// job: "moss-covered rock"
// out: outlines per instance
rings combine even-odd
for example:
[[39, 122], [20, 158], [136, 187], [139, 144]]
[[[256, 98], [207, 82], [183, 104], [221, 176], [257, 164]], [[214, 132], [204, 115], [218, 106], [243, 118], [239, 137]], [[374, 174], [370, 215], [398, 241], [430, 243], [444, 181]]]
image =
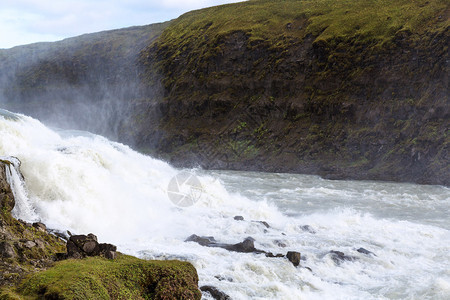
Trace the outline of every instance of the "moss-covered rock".
[[[57, 237], [47, 232], [45, 226], [40, 223], [31, 224], [14, 219], [8, 206], [3, 206], [0, 215], [0, 299], [201, 299], [201, 294], [198, 288], [198, 276], [194, 267], [189, 262], [173, 261], [148, 261], [125, 255], [119, 253], [114, 260], [98, 257], [91, 257], [84, 259], [72, 259], [56, 262], [56, 254], [66, 251], [66, 243]], [[8, 203], [5, 198], [14, 196], [4, 174], [11, 164], [8, 160], [1, 160], [0, 165], [0, 203]]]
[[28, 278], [15, 289], [10, 289], [4, 292], [4, 299], [24, 298], [29, 299], [201, 299], [201, 294], [197, 286], [198, 280], [196, 270], [190, 263], [177, 261], [147, 261], [124, 255], [120, 255], [114, 261], [99, 257], [80, 260], [71, 259], [56, 263], [55, 266], [45, 271], [34, 274]]

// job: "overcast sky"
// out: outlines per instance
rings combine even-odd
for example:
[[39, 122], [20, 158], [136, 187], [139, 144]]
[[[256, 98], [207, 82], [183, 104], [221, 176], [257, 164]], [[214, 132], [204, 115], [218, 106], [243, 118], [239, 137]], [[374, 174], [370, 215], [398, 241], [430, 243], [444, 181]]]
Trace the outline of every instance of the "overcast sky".
[[145, 25], [169, 20], [177, 17], [185, 12], [195, 9], [228, 3], [239, 2], [239, 0], [0, 0], [0, 48], [5, 48], [42, 41], [54, 41], [82, 34], [139, 25]]

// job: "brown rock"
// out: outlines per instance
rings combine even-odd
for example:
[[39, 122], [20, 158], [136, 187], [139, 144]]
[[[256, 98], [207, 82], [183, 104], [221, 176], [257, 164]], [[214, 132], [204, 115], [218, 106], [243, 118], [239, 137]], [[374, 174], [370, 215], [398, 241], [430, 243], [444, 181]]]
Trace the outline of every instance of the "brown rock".
[[288, 251], [286, 255], [286, 256], [291, 263], [296, 267], [300, 264], [301, 253], [294, 251]]

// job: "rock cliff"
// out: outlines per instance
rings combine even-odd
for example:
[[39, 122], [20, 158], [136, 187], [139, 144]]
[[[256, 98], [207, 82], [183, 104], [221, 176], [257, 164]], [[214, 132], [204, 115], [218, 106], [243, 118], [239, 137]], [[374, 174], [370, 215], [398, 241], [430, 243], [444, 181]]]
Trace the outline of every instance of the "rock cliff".
[[[449, 5], [446, 0], [394, 1], [297, 0], [277, 1], [258, 0], [221, 6], [190, 12], [169, 23], [97, 34], [94, 42], [82, 37], [44, 46], [60, 54], [49, 60], [54, 69], [40, 61], [20, 66], [13, 75], [4, 76], [3, 94], [10, 106], [34, 114], [29, 103], [58, 103], [41, 113], [40, 117], [50, 119], [60, 116], [64, 120], [72, 120], [80, 128], [102, 133], [131, 145], [140, 151], [165, 159], [178, 166], [201, 166], [207, 168], [317, 174], [330, 178], [369, 179], [402, 181], [450, 185], [449, 128]], [[61, 80], [74, 91], [89, 91], [89, 101], [82, 101], [83, 106], [96, 108], [84, 115], [77, 110], [66, 111], [66, 107], [78, 103], [58, 88]], [[0, 65], [11, 64], [11, 59], [19, 50], [29, 54], [34, 45], [0, 51]], [[73, 55], [71, 51], [79, 48], [82, 40], [84, 47], [81, 56]], [[132, 86], [127, 92], [119, 93], [121, 86]], [[96, 114], [95, 121], [75, 121], [89, 119]], [[126, 43], [122, 36], [133, 36]]]

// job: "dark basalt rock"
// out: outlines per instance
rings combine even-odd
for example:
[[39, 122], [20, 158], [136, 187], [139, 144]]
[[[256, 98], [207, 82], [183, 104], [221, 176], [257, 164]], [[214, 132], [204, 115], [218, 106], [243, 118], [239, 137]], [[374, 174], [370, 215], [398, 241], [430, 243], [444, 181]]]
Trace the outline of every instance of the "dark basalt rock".
[[254, 239], [250, 237], [247, 237], [243, 242], [232, 245], [224, 245], [222, 248], [226, 249], [230, 251], [240, 252], [247, 253], [263, 253], [264, 251], [256, 249], [254, 246]]
[[201, 237], [194, 234], [186, 238], [185, 242], [193, 241], [203, 246], [210, 247], [217, 247], [225, 249], [229, 251], [248, 253], [266, 253], [265, 251], [254, 248], [254, 239], [250, 237], [247, 238], [242, 242], [235, 244], [218, 243], [213, 237]]
[[290, 251], [285, 255], [281, 254], [276, 254], [255, 248], [254, 243], [254, 239], [250, 237], [247, 238], [242, 242], [235, 244], [218, 243], [214, 237], [201, 237], [194, 234], [186, 238], [185, 242], [195, 242], [203, 246], [210, 247], [217, 247], [225, 249], [229, 251], [244, 253], [266, 254], [266, 257], [273, 258], [287, 257], [295, 266], [299, 266], [301, 257], [300, 252]]
[[265, 221], [253, 221], [256, 222], [263, 224], [266, 228], [270, 228], [270, 225]]
[[213, 236], [205, 236], [201, 237], [197, 235], [194, 234], [190, 236], [184, 241], [187, 242], [192, 241], [197, 243], [203, 246], [209, 246], [212, 244], [213, 244], [217, 243]]
[[286, 243], [285, 243], [282, 241], [278, 240], [274, 240], [273, 243], [277, 245], [279, 247], [283, 248], [287, 247]]
[[229, 300], [231, 299], [230, 296], [229, 296], [215, 287], [213, 286], [206, 285], [199, 288], [203, 292], [209, 293], [215, 300]]
[[233, 278], [229, 277], [225, 277], [221, 275], [215, 275], [217, 276], [213, 276], [220, 281], [224, 281], [224, 280], [229, 282], [233, 282], [234, 281]]
[[236, 216], [235, 215], [234, 220], [242, 221], [245, 219], [241, 216]]
[[376, 256], [377, 255], [372, 252], [366, 249], [361, 247], [362, 248], [357, 249], [356, 251], [360, 253], [368, 255], [372, 255]]
[[299, 252], [293, 251], [288, 251], [286, 255], [286, 256], [291, 263], [296, 267], [300, 264], [301, 254]]
[[267, 254], [266, 252], [266, 257], [276, 258], [283, 257], [285, 256], [282, 254], [274, 254], [270, 252], [268, 252]]
[[345, 261], [353, 261], [357, 260], [357, 257], [345, 255], [343, 252], [333, 250], [329, 252], [331, 255], [332, 260], [338, 265]]
[[302, 225], [304, 226], [300, 226], [300, 230], [301, 229], [306, 232], [308, 232], [312, 234], [314, 234], [317, 232], [309, 225]]

